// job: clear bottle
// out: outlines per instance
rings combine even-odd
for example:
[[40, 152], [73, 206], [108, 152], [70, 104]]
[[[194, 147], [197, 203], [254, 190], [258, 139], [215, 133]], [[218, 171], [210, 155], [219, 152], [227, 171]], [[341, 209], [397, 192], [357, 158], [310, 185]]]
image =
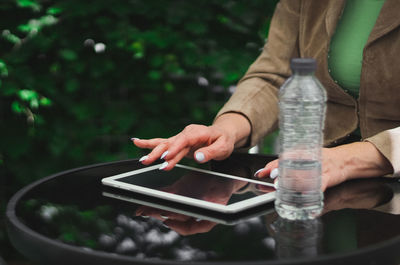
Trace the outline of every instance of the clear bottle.
[[280, 90], [279, 97], [279, 103], [280, 113], [279, 122], [280, 132], [279, 136], [280, 144], [278, 185], [275, 203], [275, 208], [277, 212], [281, 217], [292, 220], [301, 220], [312, 219], [318, 216], [321, 212], [323, 208], [323, 194], [321, 190], [321, 162], [323, 138], [323, 130], [326, 106], [326, 91], [314, 75], [316, 67], [316, 61], [311, 58], [296, 58], [291, 60], [291, 67], [293, 75], [284, 83]]

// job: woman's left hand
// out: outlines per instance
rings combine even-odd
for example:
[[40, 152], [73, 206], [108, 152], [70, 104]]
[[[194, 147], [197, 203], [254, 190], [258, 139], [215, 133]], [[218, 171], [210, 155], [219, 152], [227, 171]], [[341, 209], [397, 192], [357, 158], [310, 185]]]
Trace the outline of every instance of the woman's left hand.
[[[323, 148], [322, 153], [322, 177], [321, 190], [324, 191], [328, 188], [339, 184], [347, 180], [357, 178], [379, 177], [393, 172], [393, 168], [389, 162], [371, 142], [356, 142], [349, 144], [343, 145], [331, 148]], [[270, 177], [275, 178], [275, 169], [278, 168], [278, 160], [274, 160], [267, 164], [264, 168], [257, 171], [256, 176], [260, 178]]]

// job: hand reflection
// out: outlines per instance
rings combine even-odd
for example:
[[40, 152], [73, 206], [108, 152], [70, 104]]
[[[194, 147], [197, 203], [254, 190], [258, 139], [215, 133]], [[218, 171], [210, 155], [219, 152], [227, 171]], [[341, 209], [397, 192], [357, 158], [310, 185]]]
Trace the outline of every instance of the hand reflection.
[[[324, 209], [321, 215], [327, 215], [313, 220], [299, 221], [292, 221], [280, 218], [275, 212], [264, 217], [269, 231], [275, 241], [275, 252], [278, 257], [283, 258], [293, 258], [317, 256], [324, 251], [323, 241], [327, 242], [333, 234], [328, 232], [330, 227], [324, 227], [325, 225], [336, 221], [336, 217], [344, 216], [352, 218], [361, 225], [369, 221], [364, 217], [369, 216], [380, 216], [381, 220], [386, 220], [383, 215], [377, 212], [359, 211], [354, 211], [334, 212], [343, 209], [362, 209], [375, 210], [375, 208], [388, 202], [392, 199], [393, 193], [391, 188], [381, 180], [373, 179], [366, 179], [342, 183], [341, 185], [328, 189], [325, 193], [325, 204]], [[362, 233], [349, 229], [350, 233], [354, 233], [360, 245], [365, 244], [365, 239], [369, 240], [373, 236], [364, 236], [367, 232], [361, 229]], [[346, 229], [342, 228], [340, 233], [346, 233]], [[364, 227], [370, 227], [368, 222]], [[380, 234], [386, 230], [380, 229]], [[386, 215], [386, 217], [391, 217], [394, 215]], [[360, 216], [358, 220], [353, 217]], [[390, 228], [392, 232], [395, 230]], [[333, 212], [330, 214], [326, 213]]]
[[[342, 184], [329, 189], [325, 193], [324, 208], [321, 216], [329, 212], [344, 209], [372, 209], [388, 202], [393, 198], [393, 192], [389, 187], [382, 182], [375, 179], [364, 179], [362, 180], [358, 180], [342, 183]], [[275, 212], [265, 216], [267, 225], [270, 226], [278, 217], [277, 213]]]
[[200, 233], [205, 233], [211, 230], [217, 223], [205, 220], [200, 220], [196, 218], [186, 215], [172, 212], [151, 207], [145, 206], [141, 206], [136, 210], [136, 215], [147, 216], [163, 221], [163, 224], [172, 229], [178, 233], [185, 236]]
[[225, 205], [229, 200], [232, 194], [246, 184], [246, 182], [232, 179], [218, 177], [214, 177], [204, 176], [204, 173], [196, 172], [184, 176], [177, 181], [173, 184], [169, 186], [163, 188], [162, 190], [169, 193], [177, 194], [207, 201]]
[[[247, 184], [247, 182], [232, 179], [217, 177], [205, 177], [203, 173], [198, 172], [194, 172], [184, 176], [174, 183], [172, 185], [162, 188], [163, 191], [170, 193], [177, 194], [211, 202], [226, 205], [233, 193], [235, 192]], [[197, 220], [197, 219], [186, 215], [175, 213], [170, 211], [162, 210], [146, 206], [141, 206], [136, 211], [136, 215], [139, 215], [152, 217], [162, 221], [167, 226], [182, 235], [187, 235], [208, 232], [216, 225], [216, 223], [204, 220]]]
[[371, 209], [388, 202], [392, 198], [393, 194], [392, 190], [388, 186], [381, 182], [373, 179], [365, 179], [363, 180], [356, 180], [342, 184], [327, 190], [325, 193], [324, 207], [322, 215], [335, 210], [346, 209]]

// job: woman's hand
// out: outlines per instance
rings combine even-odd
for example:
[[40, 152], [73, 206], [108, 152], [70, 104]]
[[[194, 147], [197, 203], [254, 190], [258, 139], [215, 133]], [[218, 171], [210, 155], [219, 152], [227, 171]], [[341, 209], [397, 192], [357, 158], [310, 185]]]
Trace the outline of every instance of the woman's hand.
[[141, 148], [153, 149], [150, 153], [139, 160], [144, 164], [148, 165], [160, 158], [166, 161], [160, 169], [167, 170], [171, 169], [185, 156], [194, 157], [197, 162], [204, 163], [212, 159], [218, 160], [222, 160], [230, 156], [234, 148], [244, 144], [250, 134], [250, 124], [246, 118], [240, 114], [232, 113], [228, 113], [221, 116], [210, 126], [199, 125], [193, 124], [186, 127], [183, 131], [176, 135], [167, 139], [159, 138], [144, 140], [133, 138], [132, 140], [135, 145]]
[[[332, 148], [323, 148], [322, 153], [322, 177], [321, 190], [325, 192], [325, 189], [339, 184], [347, 180], [357, 178], [379, 177], [393, 172], [393, 168], [389, 162], [375, 147], [372, 143], [366, 142], [357, 142]], [[256, 176], [261, 178], [268, 177], [274, 178], [277, 176], [278, 160], [274, 160], [269, 163], [263, 168], [256, 172]]]

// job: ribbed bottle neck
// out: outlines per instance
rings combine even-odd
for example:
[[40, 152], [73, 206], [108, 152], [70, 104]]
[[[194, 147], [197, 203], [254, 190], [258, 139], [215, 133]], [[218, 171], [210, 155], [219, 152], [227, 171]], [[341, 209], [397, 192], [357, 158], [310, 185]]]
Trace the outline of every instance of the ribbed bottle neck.
[[310, 76], [314, 76], [315, 71], [303, 70], [292, 70], [293, 72], [293, 76], [295, 77], [299, 76], [300, 77]]

